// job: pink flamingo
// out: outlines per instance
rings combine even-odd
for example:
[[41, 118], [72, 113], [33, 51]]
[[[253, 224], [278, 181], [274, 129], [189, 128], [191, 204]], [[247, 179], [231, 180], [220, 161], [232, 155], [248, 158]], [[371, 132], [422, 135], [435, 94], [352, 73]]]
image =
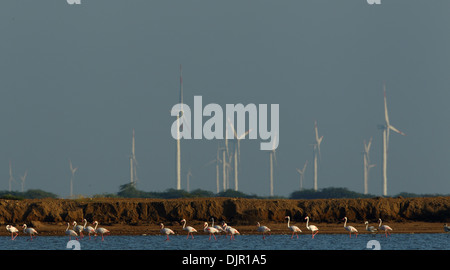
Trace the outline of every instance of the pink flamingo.
[[101, 234], [102, 238], [102, 242], [104, 239], [104, 234], [109, 234], [110, 232], [110, 231], [102, 227], [101, 227], [97, 229], [98, 223], [98, 221], [94, 221], [93, 224], [94, 225], [95, 223], [95, 227], [94, 230], [96, 234]]
[[307, 220], [306, 227], [309, 231], [310, 229], [312, 233], [312, 238], [314, 238], [314, 237], [319, 231], [318, 227], [314, 225], [309, 225], [309, 218], [308, 215], [305, 219]]
[[219, 232], [219, 230], [213, 227], [209, 227], [207, 222], [205, 222], [204, 225], [204, 231], [208, 233], [209, 233], [209, 236], [210, 234], [209, 240], [211, 240], [211, 235], [214, 236], [214, 239], [217, 240], [215, 236], [216, 235], [214, 234]]
[[[18, 229], [11, 225], [7, 225], [6, 228], [8, 232], [11, 232], [11, 240], [15, 240], [15, 239], [18, 235], [18, 231], [19, 233]], [[15, 234], [14, 238], [13, 235], [13, 234]]]
[[176, 234], [173, 232], [174, 231], [168, 228], [164, 228], [164, 224], [162, 223], [160, 223], [160, 231], [161, 233], [166, 235], [167, 236], [166, 241], [170, 240], [169, 238], [169, 234]]
[[190, 226], [184, 226], [186, 225], [186, 221], [187, 220], [183, 219], [182, 218], [181, 223], [183, 223], [183, 230], [187, 231], [188, 233], [187, 232], [187, 236], [186, 240], [187, 239], [189, 238], [189, 234], [191, 234], [192, 238], [193, 239], [194, 239], [193, 232], [197, 232], [198, 231], [194, 228]]
[[297, 240], [298, 238], [298, 232], [302, 232], [298, 227], [293, 225], [291, 226], [289, 226], [290, 222], [290, 216], [286, 216], [285, 219], [287, 218], [288, 219], [288, 223], [287, 224], [288, 227], [292, 232], [291, 240], [293, 237], [295, 233], [297, 236]]
[[74, 236], [77, 241], [78, 239], [78, 235], [74, 230], [70, 229], [69, 230], [70, 223], [67, 223], [67, 227], [65, 231], [65, 234], [69, 236], [69, 240], [71, 240], [71, 237]]
[[261, 226], [259, 222], [257, 222], [257, 231], [262, 233], [263, 237], [264, 240], [265, 238], [265, 233], [268, 233], [270, 236], [270, 230], [271, 232], [270, 228], [269, 228], [266, 226]]
[[23, 224], [23, 231], [25, 234], [29, 234], [30, 236], [30, 240], [33, 240], [33, 236], [38, 237], [34, 234], [38, 234], [38, 232], [33, 228], [27, 228], [27, 225], [25, 224]]
[[388, 232], [393, 230], [390, 226], [386, 225], [382, 225], [381, 226], [382, 222], [381, 218], [379, 218], [379, 227], [380, 229], [385, 231], [386, 238], [387, 237], [388, 233], [390, 237], [390, 232]]
[[230, 234], [230, 240], [234, 240], [234, 235], [236, 234], [240, 234], [238, 230], [230, 226], [228, 226], [224, 221], [223, 224], [223, 228], [227, 235]]
[[345, 220], [344, 227], [348, 232], [349, 230], [349, 236], [351, 239], [351, 234], [352, 232], [355, 233], [355, 234], [357, 238], [358, 233], [357, 229], [355, 227], [348, 225], [350, 226], [346, 226], [347, 221], [347, 217], [344, 217], [343, 221], [344, 220]]

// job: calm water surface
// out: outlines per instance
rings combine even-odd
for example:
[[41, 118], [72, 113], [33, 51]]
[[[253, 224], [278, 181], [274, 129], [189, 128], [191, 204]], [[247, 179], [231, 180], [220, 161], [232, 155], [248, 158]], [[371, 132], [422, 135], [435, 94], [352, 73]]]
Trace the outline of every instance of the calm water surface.
[[[350, 238], [344, 234], [319, 234], [313, 239], [308, 235], [301, 235], [297, 238], [291, 239], [289, 235], [270, 235], [264, 241], [260, 235], [237, 235], [233, 241], [222, 236], [217, 239], [208, 240], [209, 236], [203, 235], [198, 235], [193, 239], [186, 239], [186, 235], [170, 235], [170, 241], [165, 241], [165, 236], [154, 235], [148, 236], [106, 236], [103, 242], [100, 237], [89, 239], [85, 238], [77, 242], [81, 250], [206, 250], [321, 250], [366, 250], [369, 240], [378, 240], [381, 250], [450, 250], [450, 234], [422, 234], [393, 234], [387, 238], [382, 235], [372, 235], [364, 234]], [[68, 250], [67, 246], [69, 241], [68, 236], [46, 236], [38, 237], [31, 242], [27, 236], [19, 236], [13, 242], [10, 237], [2, 236], [0, 240], [0, 250]]]

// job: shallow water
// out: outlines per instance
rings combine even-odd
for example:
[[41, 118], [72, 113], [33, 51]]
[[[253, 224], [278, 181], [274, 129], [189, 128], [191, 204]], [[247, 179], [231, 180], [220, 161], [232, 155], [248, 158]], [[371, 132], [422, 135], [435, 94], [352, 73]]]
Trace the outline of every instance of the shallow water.
[[13, 241], [7, 236], [0, 237], [0, 250], [63, 250], [74, 249], [78, 243], [81, 250], [367, 250], [369, 240], [377, 240], [381, 250], [450, 250], [450, 234], [437, 233], [433, 234], [419, 233], [421, 234], [393, 234], [387, 238], [383, 234], [374, 235], [362, 234], [357, 237], [350, 238], [345, 234], [317, 234], [313, 240], [310, 235], [303, 234], [291, 239], [291, 235], [270, 235], [264, 241], [260, 235], [237, 235], [234, 240], [227, 239], [223, 236], [218, 236], [217, 240], [211, 239], [206, 235], [197, 235], [192, 239], [186, 239], [186, 235], [171, 235], [169, 241], [165, 241], [166, 237], [161, 235], [137, 236], [106, 236], [103, 242], [100, 237], [94, 237], [90, 240], [86, 238], [69, 243], [69, 238], [65, 236], [39, 236], [31, 241], [25, 236], [19, 236]]

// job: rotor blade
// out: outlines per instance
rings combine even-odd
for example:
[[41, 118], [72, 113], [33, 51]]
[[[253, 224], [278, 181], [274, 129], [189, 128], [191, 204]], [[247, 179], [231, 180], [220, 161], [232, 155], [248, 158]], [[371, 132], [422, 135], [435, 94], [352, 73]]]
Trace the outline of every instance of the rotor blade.
[[385, 121], [387, 126], [389, 126], [389, 121], [388, 112], [387, 105], [386, 90], [385, 83], [384, 86], [384, 101], [385, 117]]
[[233, 125], [232, 124], [229, 118], [227, 118], [229, 124], [232, 129], [233, 132], [236, 139], [238, 137]]
[[303, 172], [304, 172], [307, 166], [308, 162], [309, 161], [306, 161], [303, 168]]
[[406, 136], [406, 134], [400, 131], [391, 125], [390, 124], [389, 129], [393, 130], [393, 131], [398, 133], [404, 136]]

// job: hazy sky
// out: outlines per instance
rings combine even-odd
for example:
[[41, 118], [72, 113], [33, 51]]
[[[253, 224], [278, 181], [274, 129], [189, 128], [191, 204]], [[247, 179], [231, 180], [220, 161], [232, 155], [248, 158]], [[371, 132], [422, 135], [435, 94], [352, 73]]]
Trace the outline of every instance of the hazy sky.
[[[304, 188], [313, 188], [312, 168], [314, 133], [314, 120], [318, 121], [319, 135], [323, 137], [318, 187], [345, 187], [358, 192], [363, 192], [363, 174], [362, 161], [363, 141], [373, 137], [371, 160], [378, 166], [371, 170], [369, 193], [380, 195], [382, 190], [381, 169], [381, 132], [376, 126], [384, 122], [383, 83], [386, 82], [390, 122], [406, 134], [406, 138], [391, 131], [388, 162], [388, 195], [403, 192], [450, 194], [449, 168], [450, 160], [450, 105], [450, 1], [401, 0], [391, 1], [383, 0], [381, 5], [368, 5], [365, 0], [352, 1], [318, 0], [245, 1], [177, 0], [81, 0], [81, 5], [69, 5], [64, 1], [5, 0], [0, 2], [0, 180], [0, 190], [8, 190], [8, 162], [12, 161], [15, 179], [13, 190], [20, 190], [19, 177], [28, 169], [25, 189], [38, 188], [66, 197], [69, 193], [69, 158], [78, 169], [74, 184], [74, 194], [88, 195], [117, 192], [121, 184], [129, 183], [129, 162], [132, 128], [136, 129], [136, 155], [138, 162], [138, 188], [147, 191], [161, 191], [176, 187], [175, 162], [176, 143], [169, 132], [173, 121], [170, 110], [178, 101], [179, 81], [179, 65], [183, 64], [184, 102], [192, 106], [194, 95], [202, 95], [204, 104], [217, 103], [225, 108], [225, 104], [280, 104], [280, 129], [274, 189], [275, 195], [287, 196], [300, 188], [297, 170], [308, 160]], [[216, 156], [217, 140], [187, 140], [182, 142], [182, 188], [186, 188], [186, 172], [191, 168], [190, 189], [216, 190], [214, 165], [204, 166]], [[264, 196], [269, 194], [269, 154], [259, 150], [260, 140], [241, 140], [240, 191]]]

